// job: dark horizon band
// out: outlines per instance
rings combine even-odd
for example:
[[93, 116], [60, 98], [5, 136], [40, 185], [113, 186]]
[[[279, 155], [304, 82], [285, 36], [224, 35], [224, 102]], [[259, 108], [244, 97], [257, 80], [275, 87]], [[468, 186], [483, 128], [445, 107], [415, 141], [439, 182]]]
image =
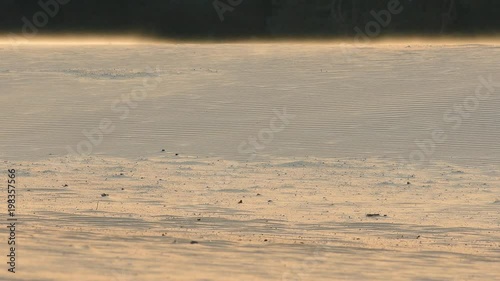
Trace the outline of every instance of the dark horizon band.
[[496, 35], [500, 30], [500, 1], [476, 0], [311, 0], [307, 1], [289, 0], [186, 0], [179, 1], [153, 0], [11, 0], [4, 0], [0, 5], [0, 33], [30, 34], [85, 33], [131, 33], [170, 38], [197, 38], [202, 39], [235, 38], [301, 38], [305, 37], [322, 38], [356, 37], [361, 40], [380, 35]]

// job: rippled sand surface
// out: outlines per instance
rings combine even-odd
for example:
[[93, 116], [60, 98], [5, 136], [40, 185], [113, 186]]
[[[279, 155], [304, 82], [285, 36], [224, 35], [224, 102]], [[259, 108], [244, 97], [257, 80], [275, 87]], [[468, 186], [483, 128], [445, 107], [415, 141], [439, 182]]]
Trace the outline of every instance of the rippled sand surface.
[[123, 43], [119, 44], [29, 44], [16, 47], [0, 43], [0, 121], [0, 156], [3, 170], [16, 168], [18, 179], [18, 273], [13, 277], [0, 270], [0, 280], [463, 280], [500, 280], [500, 180], [498, 168], [500, 163], [500, 111], [500, 78], [496, 61], [500, 54], [497, 44], [411, 44], [359, 45], [278, 43], [212, 44]]
[[[163, 148], [196, 156], [212, 156], [235, 160], [297, 156], [338, 157], [382, 157], [425, 165], [440, 160], [468, 165], [500, 165], [500, 147], [496, 145], [500, 136], [500, 80], [496, 58], [500, 57], [500, 47], [494, 44], [442, 44], [391, 45], [287, 44], [165, 44], [131, 45], [21, 45], [14, 49], [8, 45], [0, 45], [0, 83], [2, 87], [0, 119], [9, 125], [1, 132], [0, 152], [4, 157], [15, 160], [66, 154], [77, 150], [79, 144], [89, 138], [82, 131], [95, 132], [103, 120], [111, 121], [114, 131], [105, 133], [103, 141], [89, 148], [84, 146], [80, 151], [113, 156], [140, 157]], [[241, 144], [269, 128], [276, 112], [285, 112], [294, 117], [277, 133], [259, 136], [272, 141], [249, 147]], [[432, 135], [436, 130], [443, 140], [438, 143]], [[274, 125], [281, 129], [282, 122]]]

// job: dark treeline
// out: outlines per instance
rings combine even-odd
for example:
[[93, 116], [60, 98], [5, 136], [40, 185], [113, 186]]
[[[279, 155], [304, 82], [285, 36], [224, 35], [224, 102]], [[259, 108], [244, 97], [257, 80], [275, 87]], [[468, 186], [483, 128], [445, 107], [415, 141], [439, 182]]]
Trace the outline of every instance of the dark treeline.
[[371, 36], [387, 34], [437, 35], [442, 34], [458, 35], [465, 34], [490, 34], [500, 32], [500, 1], [496, 0], [1, 0], [0, 5], [0, 32], [49, 34], [58, 32], [71, 33], [95, 33], [137, 32], [147, 35], [153, 35], [177, 38], [206, 38], [210, 39], [223, 38], [259, 37], [291, 37], [314, 36], [319, 37], [334, 36]]

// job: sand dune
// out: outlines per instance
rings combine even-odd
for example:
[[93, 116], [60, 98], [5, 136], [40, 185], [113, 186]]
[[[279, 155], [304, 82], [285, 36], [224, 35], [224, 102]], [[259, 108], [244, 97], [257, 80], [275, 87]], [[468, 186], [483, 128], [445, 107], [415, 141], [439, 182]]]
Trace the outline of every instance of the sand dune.
[[[245, 43], [231, 44], [127, 44], [49, 45], [0, 45], [0, 118], [5, 126], [0, 132], [0, 153], [4, 170], [15, 168], [18, 173], [19, 251], [17, 280], [491, 280], [500, 279], [500, 253], [499, 126], [500, 84], [496, 60], [500, 55], [497, 44], [404, 44], [374, 45]], [[0, 280], [11, 280], [12, 276], [1, 273]]]

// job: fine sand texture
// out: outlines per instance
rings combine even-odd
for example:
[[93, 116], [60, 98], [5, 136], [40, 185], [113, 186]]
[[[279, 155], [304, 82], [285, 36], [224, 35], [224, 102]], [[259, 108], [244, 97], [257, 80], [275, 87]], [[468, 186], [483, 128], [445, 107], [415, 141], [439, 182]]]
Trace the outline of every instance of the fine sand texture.
[[3, 158], [18, 160], [79, 153], [129, 157], [143, 157], [161, 149], [196, 156], [212, 156], [241, 161], [280, 157], [383, 157], [425, 166], [438, 160], [476, 166], [500, 164], [500, 146], [496, 145], [500, 136], [500, 76], [496, 58], [500, 57], [500, 47], [494, 44], [476, 45], [433, 45], [429, 44], [363, 45], [278, 43], [244, 44], [162, 44], [78, 45], [52, 44], [10, 46], [0, 44], [0, 83], [2, 87], [0, 119], [6, 124], [0, 139], [0, 154]]
[[179, 156], [164, 156], [134, 160], [94, 157], [77, 160], [55, 158], [36, 162], [4, 163], [19, 169], [21, 178], [19, 201], [22, 222], [19, 228], [19, 280], [495, 280], [499, 278], [500, 237], [499, 226], [500, 204], [498, 171], [488, 172], [443, 164], [431, 171], [408, 169], [397, 163], [359, 159], [320, 159], [316, 158], [278, 159], [272, 162], [239, 163], [218, 159], [196, 159]]
[[[0, 229], [0, 280], [130, 280], [406, 280], [421, 281], [454, 280], [500, 280], [500, 110], [500, 77], [498, 71], [499, 45], [495, 43], [429, 43], [358, 45], [331, 43], [271, 43], [183, 44], [152, 42], [92, 43], [52, 42], [14, 46], [0, 41], [0, 167], [0, 181], [7, 181], [7, 169], [16, 169], [17, 255], [16, 275], [7, 272], [8, 228]], [[7, 203], [0, 205], [1, 213], [7, 214]]]

